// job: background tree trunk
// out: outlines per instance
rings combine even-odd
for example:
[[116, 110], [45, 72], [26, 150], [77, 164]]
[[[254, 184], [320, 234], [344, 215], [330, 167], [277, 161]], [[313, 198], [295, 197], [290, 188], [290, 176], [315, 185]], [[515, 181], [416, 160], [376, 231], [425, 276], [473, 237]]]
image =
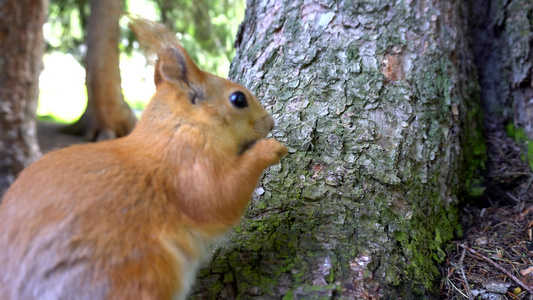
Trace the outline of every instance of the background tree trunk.
[[[529, 0], [511, 0], [507, 1], [485, 0], [469, 0], [469, 5], [472, 12], [471, 16], [473, 49], [478, 67], [482, 99], [486, 113], [502, 116], [502, 122], [524, 130], [528, 139], [533, 142], [533, 2]], [[533, 143], [531, 143], [531, 151], [529, 155], [533, 156]]]
[[436, 264], [444, 259], [444, 243], [460, 232], [457, 204], [484, 155], [484, 143], [479, 128], [478, 87], [466, 35], [466, 11], [462, 1], [443, 0], [423, 1], [303, 1], [250, 1], [237, 41], [237, 55], [232, 65], [231, 76], [252, 90], [278, 121], [273, 136], [289, 146], [289, 156], [267, 173], [254, 196], [245, 218], [227, 243], [214, 253], [211, 261], [200, 273], [196, 297], [232, 299], [238, 295], [243, 298], [277, 299], [281, 296], [298, 299], [333, 298], [346, 297], [350, 299], [409, 297], [434, 292], [438, 273]]
[[79, 121], [69, 127], [64, 131], [85, 135], [89, 140], [108, 139], [127, 135], [134, 127], [136, 119], [132, 111], [124, 100], [122, 92], [119, 64], [119, 20], [121, 12], [121, 0], [90, 0], [91, 13], [88, 22], [86, 69], [86, 80], [88, 100], [87, 108]]
[[41, 155], [36, 138], [36, 113], [39, 90], [39, 75], [42, 69], [42, 57], [44, 49], [42, 26], [45, 20], [47, 8], [47, 0], [0, 0], [0, 198], [22, 169]]

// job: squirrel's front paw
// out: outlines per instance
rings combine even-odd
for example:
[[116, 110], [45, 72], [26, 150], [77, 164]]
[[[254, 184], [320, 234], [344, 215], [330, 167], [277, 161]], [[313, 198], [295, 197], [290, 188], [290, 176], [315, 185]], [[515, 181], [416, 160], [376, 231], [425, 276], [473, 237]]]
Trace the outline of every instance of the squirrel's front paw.
[[254, 156], [265, 161], [267, 164], [267, 166], [278, 164], [283, 157], [288, 154], [288, 149], [283, 145], [274, 139], [261, 139], [254, 144], [251, 150]]

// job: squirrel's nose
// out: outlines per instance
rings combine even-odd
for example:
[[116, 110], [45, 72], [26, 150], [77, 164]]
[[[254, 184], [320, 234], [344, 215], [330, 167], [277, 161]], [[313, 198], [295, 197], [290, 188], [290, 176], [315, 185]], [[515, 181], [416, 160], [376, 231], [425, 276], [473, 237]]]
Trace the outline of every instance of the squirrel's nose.
[[275, 123], [273, 119], [270, 115], [267, 114], [255, 122], [254, 126], [254, 130], [259, 134], [265, 137], [267, 136], [269, 132], [271, 132], [275, 125]]

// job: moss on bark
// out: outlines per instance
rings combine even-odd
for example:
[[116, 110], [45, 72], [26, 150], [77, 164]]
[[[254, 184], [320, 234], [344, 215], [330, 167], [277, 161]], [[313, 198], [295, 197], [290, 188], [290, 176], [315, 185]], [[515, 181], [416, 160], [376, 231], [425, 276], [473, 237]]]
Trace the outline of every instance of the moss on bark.
[[290, 155], [266, 173], [241, 223], [202, 271], [195, 296], [210, 298], [206, 292], [213, 282], [225, 282], [216, 296], [221, 298], [310, 299], [392, 297], [401, 295], [407, 298], [435, 292], [435, 283], [438, 276], [436, 264], [444, 259], [444, 246], [453, 236], [461, 233], [457, 205], [466, 188], [464, 179], [473, 178], [476, 167], [482, 162], [484, 152], [477, 149], [483, 143], [479, 128], [478, 89], [471, 67], [471, 58], [465, 35], [465, 12], [461, 3], [456, 1], [287, 1], [266, 2], [249, 1], [236, 58], [231, 69], [231, 76], [252, 90], [278, 122], [273, 136], [288, 146]]

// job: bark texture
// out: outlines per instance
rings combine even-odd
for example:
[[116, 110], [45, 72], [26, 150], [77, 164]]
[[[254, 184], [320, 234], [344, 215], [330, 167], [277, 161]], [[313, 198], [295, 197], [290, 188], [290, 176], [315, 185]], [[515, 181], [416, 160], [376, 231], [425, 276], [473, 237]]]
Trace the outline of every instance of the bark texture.
[[261, 1], [250, 0], [237, 42], [237, 55], [231, 67], [231, 77], [251, 89], [278, 121], [273, 135], [288, 146], [290, 155], [267, 172], [250, 205], [245, 218], [227, 242], [213, 254], [212, 260], [200, 273], [196, 298], [247, 299], [251, 298], [270, 299], [334, 299], [409, 298], [435, 292], [435, 281], [438, 276], [436, 264], [444, 259], [444, 243], [460, 232], [457, 204], [484, 152], [479, 126], [478, 87], [471, 68], [472, 60], [466, 36], [466, 10], [462, 1], [441, 0], [415, 1], [406, 0], [356, 1], [309, 0]]
[[42, 58], [44, 47], [42, 28], [45, 19], [48, 1], [44, 0], [0, 0], [0, 198], [14, 180], [19, 172], [27, 165], [37, 159], [40, 155], [36, 134], [36, 113], [39, 90], [39, 75], [42, 69]]
[[[471, 16], [473, 48], [479, 72], [479, 78], [482, 89], [482, 101], [487, 113], [502, 115], [504, 122], [512, 123], [514, 127], [523, 129], [528, 139], [533, 141], [533, 2], [529, 0], [470, 0], [469, 5], [472, 12]], [[531, 152], [533, 156], [533, 146]]]
[[124, 100], [122, 92], [119, 64], [119, 51], [118, 46], [120, 34], [119, 27], [119, 20], [121, 12], [121, 0], [90, 0], [91, 13], [88, 22], [86, 69], [86, 81], [88, 102], [86, 110], [78, 122], [65, 130], [69, 132], [84, 135], [90, 140], [110, 139], [127, 135], [134, 127], [136, 119], [132, 111]]

